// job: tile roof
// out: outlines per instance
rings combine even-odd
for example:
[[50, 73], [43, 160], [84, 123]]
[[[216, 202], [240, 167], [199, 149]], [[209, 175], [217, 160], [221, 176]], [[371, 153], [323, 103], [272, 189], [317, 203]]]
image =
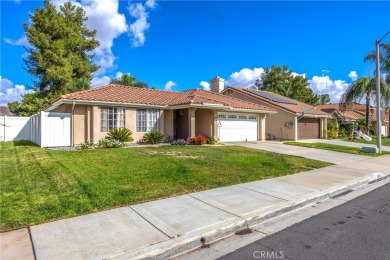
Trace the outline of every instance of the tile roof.
[[[322, 110], [322, 111], [327, 113], [330, 114], [334, 113], [336, 111], [341, 115], [347, 119], [350, 120], [354, 120], [365, 119], [365, 114], [366, 106], [363, 104], [353, 103], [351, 107], [348, 108], [348, 110], [342, 111], [339, 106], [339, 103], [334, 103], [336, 104], [331, 104], [319, 105], [316, 107]], [[371, 105], [370, 121], [376, 121], [376, 119], [375, 114], [374, 114], [372, 109], [376, 109], [372, 106]], [[384, 118], [385, 121], [388, 121], [389, 113], [389, 111], [386, 111]]]
[[[274, 93], [266, 91], [256, 91], [250, 90], [240, 87], [232, 86], [230, 86], [223, 91], [225, 91], [228, 89], [233, 89], [252, 97], [276, 107], [281, 108], [290, 112], [295, 113], [300, 113], [305, 110], [308, 109], [312, 109], [306, 114], [308, 115], [327, 116], [330, 114], [324, 112], [319, 109], [313, 109], [312, 110], [313, 106], [293, 99], [285, 97], [281, 95]], [[274, 96], [278, 99], [282, 99], [287, 101], [290, 103], [286, 103], [278, 102], [272, 100], [255, 94], [254, 92], [265, 93], [268, 95], [270, 95]]]
[[9, 109], [7, 106], [0, 106], [0, 116], [12, 116], [13, 114]]
[[[323, 110], [324, 109], [333, 109], [340, 110], [340, 103], [332, 103], [334, 104], [330, 104], [318, 105], [317, 107]], [[351, 104], [347, 109], [348, 110], [361, 110], [365, 111], [366, 107], [364, 104], [354, 103], [356, 102], [352, 103]], [[371, 108], [373, 108], [372, 105]]]
[[173, 106], [197, 104], [199, 105], [216, 104], [226, 106], [230, 106], [237, 109], [242, 109], [268, 111], [272, 112], [274, 109], [264, 106], [216, 93], [199, 89], [197, 89], [181, 92], [166, 91], [143, 88], [132, 87], [119, 85], [110, 84], [110, 85], [83, 91], [66, 94], [61, 96], [60, 99], [65, 100], [93, 101], [102, 102], [127, 103], [135, 104], [165, 106]]

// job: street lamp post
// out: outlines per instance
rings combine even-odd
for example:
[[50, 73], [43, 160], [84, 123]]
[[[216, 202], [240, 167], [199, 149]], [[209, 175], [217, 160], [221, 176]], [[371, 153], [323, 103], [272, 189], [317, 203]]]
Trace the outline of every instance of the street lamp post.
[[389, 30], [380, 40], [376, 40], [376, 85], [377, 105], [376, 109], [377, 111], [376, 115], [377, 125], [377, 145], [378, 151], [380, 154], [382, 149], [381, 146], [381, 132], [382, 128], [380, 104], [381, 95], [380, 90], [380, 55], [379, 51], [380, 43], [390, 32]]

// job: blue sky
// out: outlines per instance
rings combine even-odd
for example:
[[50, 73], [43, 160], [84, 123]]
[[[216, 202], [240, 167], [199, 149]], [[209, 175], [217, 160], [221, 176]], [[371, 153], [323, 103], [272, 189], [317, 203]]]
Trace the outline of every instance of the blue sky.
[[[195, 88], [207, 88], [209, 80], [217, 75], [226, 79], [226, 85], [250, 86], [259, 76], [265, 68], [274, 65], [288, 65], [290, 69], [299, 74], [304, 74], [310, 81], [310, 86], [317, 93], [330, 93], [333, 102], [337, 102], [342, 93], [355, 78], [362, 76], [367, 76], [370, 69], [374, 71], [374, 64], [363, 63], [363, 59], [367, 53], [374, 49], [374, 41], [390, 30], [390, 1], [373, 2], [353, 1], [342, 2], [334, 1], [325, 2], [309, 1], [293, 2], [272, 1], [274, 2], [256, 1], [243, 2], [232, 1], [152, 1], [82, 0], [75, 3], [84, 7], [89, 17], [87, 26], [97, 30], [97, 36], [102, 45], [96, 51], [96, 62], [102, 67], [94, 76], [93, 87], [105, 85], [111, 78], [124, 73], [129, 73], [157, 88], [179, 91]], [[1, 90], [0, 94], [1, 104], [20, 99], [21, 95], [28, 92], [27, 86], [32, 86], [32, 77], [23, 68], [22, 58], [25, 53], [24, 47], [28, 44], [24, 38], [23, 23], [29, 23], [29, 13], [34, 12], [34, 7], [42, 7], [43, 1], [22, 1], [1, 1]], [[58, 7], [65, 0], [53, 0]], [[390, 35], [385, 41], [390, 42]]]

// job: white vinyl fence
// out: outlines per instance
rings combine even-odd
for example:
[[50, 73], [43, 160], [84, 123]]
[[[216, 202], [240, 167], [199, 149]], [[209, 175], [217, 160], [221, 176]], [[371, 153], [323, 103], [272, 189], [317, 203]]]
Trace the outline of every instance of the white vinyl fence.
[[29, 120], [31, 119], [28, 117], [17, 117], [1, 116], [0, 119], [0, 140], [3, 141], [31, 140], [31, 134]]
[[43, 147], [71, 146], [71, 113], [66, 113], [40, 112], [40, 113], [28, 118], [29, 117], [12, 117], [4, 116], [0, 117], [0, 127], [2, 127], [1, 137], [1, 141], [6, 141], [29, 140]]

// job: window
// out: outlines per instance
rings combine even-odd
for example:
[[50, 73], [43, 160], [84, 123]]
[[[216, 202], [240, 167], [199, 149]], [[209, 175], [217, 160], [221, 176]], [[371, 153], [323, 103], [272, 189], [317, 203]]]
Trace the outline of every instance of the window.
[[226, 118], [226, 115], [218, 115], [218, 118], [222, 119]]
[[247, 117], [245, 116], [239, 116], [239, 119], [247, 119]]
[[137, 132], [148, 132], [152, 130], [158, 130], [157, 110], [153, 109], [137, 109], [136, 112], [136, 126]]
[[254, 120], [258, 119], [257, 118], [256, 116], [249, 116], [249, 119]]
[[124, 128], [125, 126], [125, 108], [115, 107], [102, 107], [101, 110], [101, 132], [109, 132], [111, 129], [116, 128]]
[[235, 115], [228, 115], [228, 118], [231, 119], [237, 119], [237, 116]]

